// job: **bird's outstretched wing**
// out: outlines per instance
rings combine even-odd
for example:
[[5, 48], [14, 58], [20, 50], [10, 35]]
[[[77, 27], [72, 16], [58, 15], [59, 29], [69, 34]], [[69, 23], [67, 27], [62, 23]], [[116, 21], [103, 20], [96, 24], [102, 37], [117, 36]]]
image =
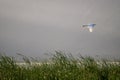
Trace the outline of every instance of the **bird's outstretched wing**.
[[82, 25], [82, 27], [87, 27], [89, 25]]

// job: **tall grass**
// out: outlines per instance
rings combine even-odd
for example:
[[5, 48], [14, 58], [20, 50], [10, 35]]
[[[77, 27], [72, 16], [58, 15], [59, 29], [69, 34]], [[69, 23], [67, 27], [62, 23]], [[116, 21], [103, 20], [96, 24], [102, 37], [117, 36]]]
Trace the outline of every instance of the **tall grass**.
[[16, 60], [14, 59], [16, 58], [5, 56], [7, 55], [1, 55], [0, 58], [0, 80], [120, 80], [120, 62], [117, 64], [108, 63], [108, 62], [104, 60], [100, 60], [98, 61], [93, 58], [89, 57], [82, 57], [81, 55], [79, 59], [75, 59], [70, 53], [70, 55], [66, 55], [66, 54], [60, 51], [56, 51], [56, 54], [53, 55], [48, 62], [44, 62], [40, 64], [41, 65], [35, 64], [33, 65], [31, 60], [24, 56], [23, 59], [26, 64], [23, 66], [18, 65]]

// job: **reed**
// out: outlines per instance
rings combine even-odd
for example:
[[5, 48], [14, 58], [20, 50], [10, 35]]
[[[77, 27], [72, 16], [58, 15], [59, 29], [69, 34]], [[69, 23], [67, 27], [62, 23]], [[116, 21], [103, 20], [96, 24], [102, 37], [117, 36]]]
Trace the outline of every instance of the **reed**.
[[1, 55], [0, 58], [0, 80], [120, 80], [120, 62], [116, 63], [118, 64], [113, 63], [115, 64], [108, 63], [108, 62], [104, 60], [100, 60], [98, 61], [91, 57], [84, 57], [80, 56], [79, 59], [74, 58], [71, 54], [67, 55], [64, 53], [60, 51], [56, 51], [56, 55], [55, 53], [50, 59], [49, 62], [41, 62], [39, 66], [39, 64], [32, 64], [32, 61], [28, 59], [30, 58], [24, 57], [23, 56], [24, 64], [25, 62], [24, 66], [19, 66], [21, 65], [16, 64], [17, 62], [14, 57], [10, 57], [5, 55]]

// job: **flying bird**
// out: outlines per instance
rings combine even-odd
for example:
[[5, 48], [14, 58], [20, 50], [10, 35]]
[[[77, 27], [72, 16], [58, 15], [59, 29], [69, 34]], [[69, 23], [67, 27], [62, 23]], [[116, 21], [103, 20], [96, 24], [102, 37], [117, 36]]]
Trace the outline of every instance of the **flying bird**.
[[82, 25], [82, 27], [84, 27], [88, 28], [90, 32], [93, 32], [93, 29], [96, 24], [88, 24], [86, 25]]

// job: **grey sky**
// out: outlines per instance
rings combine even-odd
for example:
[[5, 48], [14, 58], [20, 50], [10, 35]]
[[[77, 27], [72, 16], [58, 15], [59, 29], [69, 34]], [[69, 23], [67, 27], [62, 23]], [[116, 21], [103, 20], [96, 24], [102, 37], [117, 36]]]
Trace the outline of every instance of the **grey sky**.
[[[120, 8], [119, 3], [120, 5], [120, 0], [0, 0], [0, 51], [5, 53], [9, 55], [15, 55], [13, 54], [19, 53], [31, 56], [41, 56], [45, 53], [54, 52], [52, 51], [59, 50], [67, 52], [70, 52], [76, 55], [76, 54], [80, 53], [84, 55], [92, 55], [111, 56], [120, 57], [120, 14]], [[91, 33], [87, 30], [80, 27], [83, 24], [87, 24], [89, 23], [93, 23], [97, 24], [94, 29], [95, 30]]]

